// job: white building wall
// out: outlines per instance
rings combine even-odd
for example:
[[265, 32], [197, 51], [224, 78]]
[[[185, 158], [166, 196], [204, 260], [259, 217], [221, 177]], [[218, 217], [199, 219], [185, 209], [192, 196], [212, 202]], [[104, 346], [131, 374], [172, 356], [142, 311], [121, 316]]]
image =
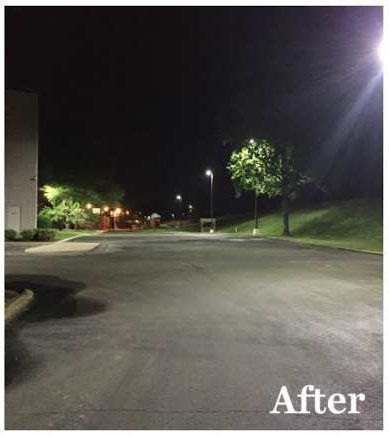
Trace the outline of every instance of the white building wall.
[[12, 228], [18, 231], [37, 227], [37, 205], [38, 183], [38, 98], [36, 94], [16, 91], [6, 91], [5, 106], [5, 218], [5, 229]]

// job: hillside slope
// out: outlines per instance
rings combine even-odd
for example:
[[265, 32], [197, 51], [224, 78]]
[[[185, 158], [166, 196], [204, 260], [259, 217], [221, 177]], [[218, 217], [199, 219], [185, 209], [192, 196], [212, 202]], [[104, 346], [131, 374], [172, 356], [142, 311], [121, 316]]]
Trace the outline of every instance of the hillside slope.
[[[313, 207], [294, 210], [290, 217], [290, 225], [292, 236], [288, 239], [315, 244], [382, 252], [383, 234], [382, 202], [378, 199], [357, 199], [359, 200], [340, 201], [318, 204]], [[271, 214], [260, 217], [259, 231], [261, 236], [276, 237], [281, 237], [282, 225], [280, 212]], [[234, 221], [231, 220], [217, 229], [219, 231], [251, 234], [254, 224], [253, 220], [243, 221], [238, 219]]]

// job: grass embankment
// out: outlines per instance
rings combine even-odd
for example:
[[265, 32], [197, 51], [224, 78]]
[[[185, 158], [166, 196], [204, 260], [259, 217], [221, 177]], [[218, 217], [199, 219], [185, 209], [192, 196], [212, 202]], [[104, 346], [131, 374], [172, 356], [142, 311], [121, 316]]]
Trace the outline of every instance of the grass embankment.
[[[359, 200], [339, 201], [319, 204], [309, 208], [295, 209], [290, 216], [290, 228], [292, 236], [285, 239], [320, 245], [382, 252], [383, 248], [383, 231], [382, 202], [378, 199], [357, 199]], [[282, 230], [281, 216], [280, 211], [260, 217], [259, 230], [261, 236], [272, 237], [280, 237]], [[218, 227], [218, 231], [231, 232], [237, 232], [241, 234], [251, 234], [254, 226], [254, 220], [235, 220]]]
[[55, 237], [55, 241], [57, 241], [77, 236], [88, 236], [92, 235], [97, 234], [97, 231], [89, 230], [91, 231], [85, 230], [61, 230], [57, 232]]

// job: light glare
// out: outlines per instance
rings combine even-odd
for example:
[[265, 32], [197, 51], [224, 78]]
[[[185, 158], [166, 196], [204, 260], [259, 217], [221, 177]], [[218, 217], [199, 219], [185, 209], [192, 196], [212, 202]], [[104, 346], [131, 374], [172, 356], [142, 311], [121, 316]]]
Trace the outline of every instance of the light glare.
[[381, 62], [383, 62], [384, 58], [384, 52], [383, 41], [381, 41], [377, 48], [377, 54]]

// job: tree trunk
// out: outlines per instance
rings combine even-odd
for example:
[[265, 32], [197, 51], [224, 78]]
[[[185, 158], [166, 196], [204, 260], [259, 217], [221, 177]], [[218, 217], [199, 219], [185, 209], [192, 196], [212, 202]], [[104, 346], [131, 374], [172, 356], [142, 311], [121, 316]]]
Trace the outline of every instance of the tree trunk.
[[283, 236], [290, 236], [289, 225], [290, 204], [290, 201], [287, 197], [283, 197], [282, 202], [282, 211], [283, 231]]
[[65, 222], [65, 229], [68, 230], [69, 230], [69, 223], [67, 222]]
[[259, 233], [258, 226], [259, 222], [258, 205], [258, 194], [255, 192], [254, 191], [255, 197], [255, 222], [253, 231], [253, 235], [258, 235]]
[[259, 219], [258, 212], [258, 196], [255, 192], [255, 229], [258, 229], [258, 223]]

